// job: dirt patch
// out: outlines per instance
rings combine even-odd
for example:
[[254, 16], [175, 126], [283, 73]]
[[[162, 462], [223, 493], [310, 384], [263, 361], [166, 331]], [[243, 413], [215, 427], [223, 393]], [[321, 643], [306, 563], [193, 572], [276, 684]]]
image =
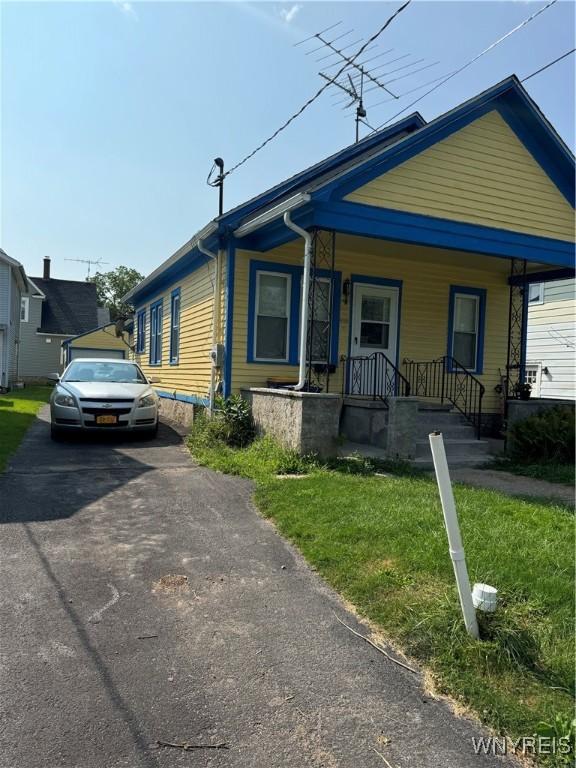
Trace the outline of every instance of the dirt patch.
[[162, 577], [152, 585], [152, 591], [156, 593], [177, 593], [188, 592], [190, 588], [187, 575], [173, 575], [169, 574]]

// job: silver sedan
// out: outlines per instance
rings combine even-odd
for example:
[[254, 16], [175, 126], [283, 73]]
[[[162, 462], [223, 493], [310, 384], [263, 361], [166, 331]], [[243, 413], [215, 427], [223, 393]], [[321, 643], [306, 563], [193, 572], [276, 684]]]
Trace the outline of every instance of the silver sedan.
[[137, 364], [133, 362], [114, 359], [101, 359], [77, 358], [70, 363], [61, 376], [53, 375], [57, 382], [50, 399], [51, 423], [51, 437], [57, 441], [65, 432], [80, 431], [140, 431], [155, 437], [158, 429], [159, 397]]

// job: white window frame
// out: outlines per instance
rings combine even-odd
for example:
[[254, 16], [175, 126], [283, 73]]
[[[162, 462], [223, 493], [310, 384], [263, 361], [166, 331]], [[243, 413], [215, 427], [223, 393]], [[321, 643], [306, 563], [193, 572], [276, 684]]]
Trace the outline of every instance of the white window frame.
[[[544, 283], [529, 283], [528, 286], [528, 305], [540, 305], [544, 303]], [[531, 299], [531, 288], [538, 288], [538, 295], [536, 299]]]
[[536, 374], [535, 381], [532, 385], [531, 394], [532, 397], [540, 397], [541, 389], [542, 363], [533, 361], [526, 361], [524, 369], [524, 381], [528, 383], [527, 378], [528, 369], [534, 370]]
[[[472, 366], [464, 369], [473, 373], [477, 372], [478, 366], [479, 339], [480, 331], [480, 305], [481, 299], [478, 295], [470, 293], [460, 293], [456, 291], [453, 296], [454, 307], [453, 310], [453, 322], [451, 346], [452, 356], [455, 360], [454, 352], [455, 344], [455, 337], [456, 333], [467, 333], [465, 332], [457, 331], [457, 315], [458, 299], [474, 300], [476, 306], [475, 317], [475, 334], [474, 361]], [[457, 363], [462, 363], [458, 359]]]
[[[291, 314], [292, 280], [292, 274], [284, 272], [267, 270], [256, 270], [256, 284], [254, 314], [253, 353], [253, 359], [258, 362], [281, 363], [287, 363], [290, 359], [290, 336]], [[285, 278], [287, 283], [286, 302], [286, 308], [287, 312], [286, 317], [287, 322], [286, 327], [286, 353], [284, 358], [262, 358], [257, 356], [258, 345], [257, 344], [258, 330], [260, 279], [260, 275], [268, 275]]]
[[[29, 322], [29, 310], [30, 298], [27, 296], [21, 296], [20, 315], [20, 322]], [[24, 316], [22, 316], [22, 310], [24, 310]]]

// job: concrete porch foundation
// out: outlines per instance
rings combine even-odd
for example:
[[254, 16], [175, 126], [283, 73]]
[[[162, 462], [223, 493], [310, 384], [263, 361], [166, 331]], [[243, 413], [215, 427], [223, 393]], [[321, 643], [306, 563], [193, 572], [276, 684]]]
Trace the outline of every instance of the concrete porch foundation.
[[388, 398], [388, 408], [383, 402], [358, 398], [345, 398], [341, 429], [343, 436], [348, 440], [354, 443], [372, 445], [383, 451], [386, 458], [413, 459], [416, 453], [417, 430], [419, 414], [419, 399], [408, 397]]
[[283, 445], [301, 454], [316, 454], [323, 458], [327, 458], [337, 455], [340, 417], [342, 406], [342, 397], [336, 394], [301, 392], [290, 390], [259, 388], [241, 389], [242, 397], [250, 403], [257, 434], [271, 435]]

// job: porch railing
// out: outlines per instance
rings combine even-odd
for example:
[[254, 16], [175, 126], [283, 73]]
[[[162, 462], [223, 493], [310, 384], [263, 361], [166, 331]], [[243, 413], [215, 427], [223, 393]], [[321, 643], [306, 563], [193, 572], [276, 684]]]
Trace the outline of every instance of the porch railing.
[[342, 357], [343, 367], [343, 393], [352, 396], [360, 396], [373, 400], [380, 400], [387, 406], [389, 397], [410, 395], [410, 384], [408, 380], [392, 362], [381, 352], [375, 352], [368, 356]]
[[481, 382], [452, 357], [444, 356], [432, 361], [419, 362], [406, 359], [404, 365], [412, 394], [417, 397], [437, 399], [442, 403], [449, 402], [458, 410], [475, 429], [477, 438], [480, 438], [482, 411], [482, 404], [485, 388]]

